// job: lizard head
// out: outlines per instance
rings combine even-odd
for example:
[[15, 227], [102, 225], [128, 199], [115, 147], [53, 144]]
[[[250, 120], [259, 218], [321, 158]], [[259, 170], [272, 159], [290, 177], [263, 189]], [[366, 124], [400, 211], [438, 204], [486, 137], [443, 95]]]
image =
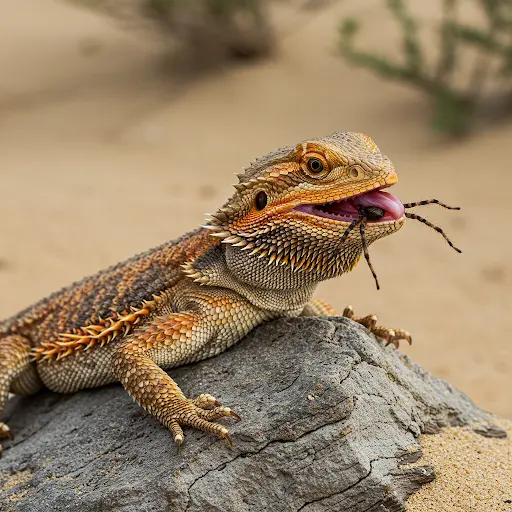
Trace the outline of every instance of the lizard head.
[[239, 183], [235, 185], [236, 192], [220, 210], [212, 215], [205, 227], [212, 230], [212, 235], [220, 238], [222, 242], [279, 265], [288, 265], [293, 269], [316, 274], [316, 280], [327, 279], [351, 270], [358, 262], [363, 250], [363, 241], [360, 229], [353, 229], [347, 234], [348, 227], [366, 211], [378, 211], [377, 215], [365, 215], [365, 236], [367, 245], [397, 231], [405, 221], [403, 205], [396, 197], [381, 190], [396, 183], [398, 179], [392, 163], [379, 149], [372, 139], [363, 133], [333, 133], [325, 138], [307, 140], [294, 147], [281, 149], [255, 161], [239, 177]]

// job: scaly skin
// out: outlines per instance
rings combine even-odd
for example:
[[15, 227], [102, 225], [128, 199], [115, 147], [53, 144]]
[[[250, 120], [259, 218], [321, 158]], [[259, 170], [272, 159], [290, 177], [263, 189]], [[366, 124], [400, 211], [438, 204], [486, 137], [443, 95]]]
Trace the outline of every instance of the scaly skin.
[[[318, 283], [352, 270], [360, 259], [362, 248], [360, 230], [354, 230], [340, 243], [350, 222], [313, 215], [296, 208], [300, 205], [324, 204], [392, 185], [398, 181], [393, 165], [366, 134], [337, 133], [324, 138], [306, 141], [296, 146], [279, 150], [255, 161], [240, 175], [235, 194], [202, 228], [67, 287], [0, 324], [0, 414], [10, 391], [19, 394], [35, 393], [44, 386], [58, 392], [66, 393], [119, 381], [137, 402], [171, 430], [178, 447], [183, 441], [182, 426], [189, 426], [230, 440], [227, 429], [214, 421], [224, 416], [238, 417], [230, 409], [221, 405], [210, 395], [204, 394], [193, 400], [186, 398], [176, 383], [163, 370], [217, 355], [238, 341], [257, 325], [269, 319], [302, 315], [328, 315], [334, 313], [330, 306], [311, 298]], [[375, 315], [357, 318], [350, 307], [343, 313], [389, 341], [411, 340], [407, 332], [377, 326]], [[402, 218], [368, 222], [365, 227], [368, 244], [397, 231], [406, 220]], [[0, 422], [0, 436], [10, 437], [8, 426]]]

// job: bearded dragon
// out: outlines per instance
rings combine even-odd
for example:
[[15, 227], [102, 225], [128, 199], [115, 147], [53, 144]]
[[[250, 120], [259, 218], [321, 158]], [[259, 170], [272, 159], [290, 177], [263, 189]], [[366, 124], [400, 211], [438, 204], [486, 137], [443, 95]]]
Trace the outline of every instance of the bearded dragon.
[[[210, 394], [202, 394], [193, 400], [184, 396], [177, 383], [163, 370], [215, 356], [229, 348], [260, 323], [280, 317], [334, 315], [332, 308], [313, 296], [317, 284], [353, 270], [370, 243], [399, 231], [407, 215], [431, 224], [416, 215], [404, 213], [405, 208], [438, 201], [402, 204], [398, 198], [381, 190], [395, 184], [398, 178], [393, 165], [368, 135], [357, 133], [335, 133], [323, 138], [310, 140], [271, 153], [253, 162], [239, 177], [233, 196], [201, 228], [118, 264], [60, 290], [0, 324], [0, 414], [4, 408], [10, 392], [29, 396], [44, 387], [65, 394], [118, 381], [144, 409], [171, 430], [178, 448], [184, 440], [182, 426], [192, 427], [231, 441], [227, 428], [215, 420], [228, 416], [240, 419], [230, 408], [222, 405]], [[375, 314], [357, 318], [349, 306], [343, 313], [389, 343], [412, 339], [407, 331], [379, 326]], [[0, 422], [0, 437], [12, 437], [8, 425]]]

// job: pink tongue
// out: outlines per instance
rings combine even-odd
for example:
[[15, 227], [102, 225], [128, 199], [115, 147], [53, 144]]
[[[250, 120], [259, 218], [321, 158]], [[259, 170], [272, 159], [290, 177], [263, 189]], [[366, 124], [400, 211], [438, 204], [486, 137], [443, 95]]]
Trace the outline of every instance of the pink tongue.
[[356, 197], [352, 201], [356, 206], [360, 206], [364, 208], [372, 206], [382, 208], [386, 213], [385, 218], [389, 219], [397, 220], [404, 216], [404, 206], [398, 198], [392, 194], [382, 191], [372, 191]]

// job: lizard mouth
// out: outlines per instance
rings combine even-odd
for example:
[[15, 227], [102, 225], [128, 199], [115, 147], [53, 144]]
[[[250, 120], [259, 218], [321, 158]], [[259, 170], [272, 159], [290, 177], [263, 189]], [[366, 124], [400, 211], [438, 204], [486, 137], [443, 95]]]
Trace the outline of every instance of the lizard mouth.
[[404, 207], [401, 201], [394, 195], [378, 189], [367, 192], [337, 201], [320, 204], [304, 204], [297, 206], [294, 210], [311, 215], [341, 222], [351, 222], [360, 217], [360, 209], [365, 208], [374, 207], [383, 210], [384, 215], [377, 219], [368, 218], [368, 222], [375, 223], [387, 222], [400, 220], [404, 215]]

